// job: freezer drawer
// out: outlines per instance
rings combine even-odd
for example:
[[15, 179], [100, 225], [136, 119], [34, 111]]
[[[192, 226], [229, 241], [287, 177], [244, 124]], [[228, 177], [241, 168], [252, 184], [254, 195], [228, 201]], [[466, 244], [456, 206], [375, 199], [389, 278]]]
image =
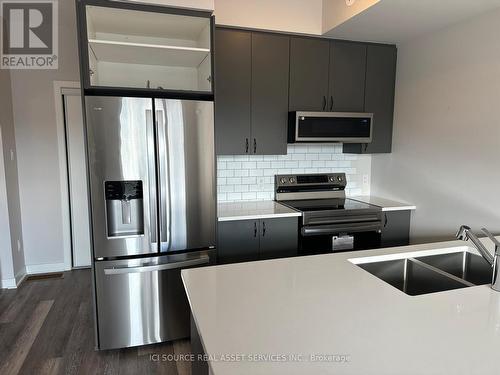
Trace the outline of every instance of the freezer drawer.
[[189, 337], [190, 331], [190, 315], [188, 301], [182, 283], [180, 273], [182, 269], [212, 264], [215, 260], [215, 249], [188, 253], [136, 259], [109, 261], [95, 261], [96, 288], [99, 349], [103, 350], [149, 344]]

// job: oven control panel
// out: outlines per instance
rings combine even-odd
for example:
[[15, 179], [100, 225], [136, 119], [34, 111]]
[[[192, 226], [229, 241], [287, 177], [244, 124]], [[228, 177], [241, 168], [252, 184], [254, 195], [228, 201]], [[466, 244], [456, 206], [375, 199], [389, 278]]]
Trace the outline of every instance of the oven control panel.
[[308, 186], [310, 187], [317, 186], [319, 190], [322, 187], [328, 188], [333, 185], [340, 188], [345, 188], [346, 184], [346, 177], [345, 173], [333, 173], [329, 174], [312, 174], [290, 175], [275, 175], [275, 184], [276, 188], [284, 187], [301, 186]]

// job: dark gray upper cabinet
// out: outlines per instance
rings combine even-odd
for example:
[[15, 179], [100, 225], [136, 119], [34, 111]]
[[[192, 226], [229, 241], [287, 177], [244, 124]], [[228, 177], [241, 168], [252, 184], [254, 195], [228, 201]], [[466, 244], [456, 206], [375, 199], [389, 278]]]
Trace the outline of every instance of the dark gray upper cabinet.
[[329, 87], [328, 110], [341, 112], [363, 112], [365, 100], [365, 81], [367, 48], [365, 44], [339, 41], [332, 41], [330, 48], [330, 64]]
[[327, 108], [329, 71], [329, 64], [330, 42], [325, 40], [303, 37], [291, 37], [290, 46], [290, 66], [289, 111], [322, 111]]
[[215, 99], [216, 149], [218, 155], [234, 155], [248, 153], [250, 149], [251, 135], [251, 42], [252, 32], [217, 28], [215, 32]]
[[289, 36], [221, 28], [216, 28], [215, 37], [215, 70], [216, 74], [215, 93], [216, 112], [215, 119], [217, 147], [217, 155], [264, 154], [287, 154], [288, 89], [289, 65]]
[[274, 155], [287, 153], [288, 92], [289, 78], [289, 36], [260, 33], [252, 33], [252, 59], [251, 112], [252, 153]]
[[368, 45], [367, 50], [366, 82], [365, 89], [365, 104], [364, 111], [374, 113], [373, 134], [373, 139], [372, 143], [363, 145], [357, 144], [343, 144], [344, 153], [390, 153], [392, 148], [392, 138], [395, 86], [397, 50], [395, 46], [387, 45]]

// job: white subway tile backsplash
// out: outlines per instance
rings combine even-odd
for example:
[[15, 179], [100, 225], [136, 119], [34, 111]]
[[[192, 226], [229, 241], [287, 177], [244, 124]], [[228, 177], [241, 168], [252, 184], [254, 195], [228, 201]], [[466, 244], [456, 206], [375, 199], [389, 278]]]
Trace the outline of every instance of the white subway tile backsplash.
[[240, 185], [234, 185], [234, 192], [248, 192], [249, 190], [249, 185], [238, 184]]
[[233, 177], [234, 175], [234, 170], [230, 169], [218, 169], [217, 174], [218, 177], [220, 178], [229, 177]]
[[263, 176], [263, 169], [252, 169], [249, 171], [249, 175], [252, 176]]
[[261, 200], [272, 200], [274, 197], [274, 192], [259, 192], [257, 193], [256, 194], [256, 199]]
[[310, 153], [306, 154], [306, 160], [319, 160], [319, 154], [317, 153]]
[[248, 184], [246, 185], [255, 184], [257, 183], [257, 178], [255, 177], [250, 177], [246, 178], [242, 178], [242, 184]]
[[242, 200], [256, 200], [257, 198], [257, 193], [255, 192], [247, 192], [242, 194]]
[[274, 175], [281, 174], [324, 173], [343, 172], [347, 174], [348, 183], [347, 194], [351, 195], [369, 194], [369, 184], [363, 184], [363, 175], [370, 175], [371, 163], [371, 156], [346, 155], [342, 154], [342, 144], [334, 145], [288, 145], [288, 155], [255, 155], [221, 156], [217, 157], [218, 193], [218, 201], [261, 200], [269, 200], [274, 198]]
[[232, 170], [241, 169], [242, 167], [242, 162], [238, 162], [240, 161], [236, 162], [227, 162], [227, 169]]
[[242, 183], [242, 178], [238, 177], [235, 177], [231, 178], [227, 178], [227, 184], [230, 185], [237, 185]]
[[255, 161], [252, 161], [248, 162], [243, 162], [241, 166], [241, 168], [250, 170], [251, 169], [255, 169], [257, 167], [257, 163]]
[[235, 201], [242, 200], [242, 193], [228, 193], [227, 196], [227, 200], [230, 201]]
[[234, 185], [218, 185], [218, 192], [223, 193], [229, 193], [234, 192]]
[[239, 170], [235, 170], [234, 172], [234, 176], [237, 177], [245, 177], [249, 176], [249, 170], [247, 169], [241, 169]]

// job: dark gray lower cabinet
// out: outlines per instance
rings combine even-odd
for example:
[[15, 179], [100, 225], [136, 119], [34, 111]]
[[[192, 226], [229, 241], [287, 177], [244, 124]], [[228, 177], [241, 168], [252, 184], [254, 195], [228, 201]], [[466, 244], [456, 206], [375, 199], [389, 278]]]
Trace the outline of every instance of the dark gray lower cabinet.
[[256, 260], [261, 259], [269, 259], [296, 255], [298, 243], [298, 220], [295, 216], [290, 218], [279, 218], [255, 220], [247, 220], [223, 221], [218, 223], [218, 263], [223, 264]]
[[296, 217], [288, 218], [264, 219], [260, 221], [260, 228], [261, 232], [259, 254], [259, 259], [268, 259], [289, 256], [293, 256], [297, 254], [298, 238], [298, 221]]
[[384, 212], [384, 224], [381, 237], [381, 247], [385, 247], [404, 246], [409, 245], [409, 236], [410, 226], [411, 210], [405, 210], [403, 211], [392, 211]]
[[218, 263], [229, 263], [255, 260], [258, 253], [260, 236], [259, 224], [260, 224], [258, 220], [239, 220], [235, 221], [224, 221], [218, 223], [218, 242], [217, 246], [218, 252]]

